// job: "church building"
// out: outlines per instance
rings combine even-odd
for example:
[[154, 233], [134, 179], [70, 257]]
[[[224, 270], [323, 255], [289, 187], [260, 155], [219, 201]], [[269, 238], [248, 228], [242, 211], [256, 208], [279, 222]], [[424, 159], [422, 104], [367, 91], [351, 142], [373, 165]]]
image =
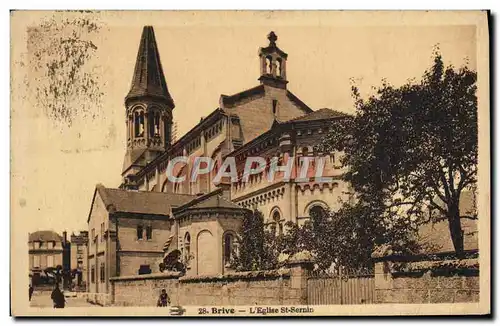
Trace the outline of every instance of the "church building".
[[[288, 54], [278, 47], [276, 34], [272, 31], [268, 36], [268, 45], [259, 49], [258, 81], [257, 85], [233, 95], [221, 95], [217, 108], [173, 144], [171, 140], [175, 94], [170, 94], [162, 67], [168, 71], [168, 64], [162, 66], [153, 28], [145, 25], [142, 33], [130, 90], [124, 99], [127, 144], [122, 171], [122, 183], [115, 188], [96, 185], [88, 219], [89, 242], [88, 251], [88, 291], [95, 293], [110, 293], [109, 277], [135, 275], [140, 273], [159, 272], [159, 263], [167, 251], [178, 249], [187, 265], [186, 276], [226, 274], [244, 214], [256, 209], [263, 213], [266, 224], [273, 226], [276, 232], [286, 232], [283, 225], [288, 221], [302, 223], [309, 218], [311, 210], [337, 209], [340, 198], [348, 198], [351, 188], [340, 179], [345, 170], [340, 165], [340, 153], [317, 153], [314, 147], [333, 125], [333, 121], [347, 118], [346, 114], [327, 108], [311, 108], [290, 91], [287, 76]], [[284, 172], [277, 173], [272, 183], [265, 177], [269, 169], [242, 179], [246, 158], [257, 156], [270, 160], [276, 156], [283, 165], [293, 159], [291, 178], [284, 178]], [[172, 157], [189, 157], [188, 164], [178, 164], [174, 170], [176, 176], [192, 175], [194, 157], [210, 157], [215, 162], [213, 172], [201, 175], [193, 182], [187, 178], [183, 183], [173, 183], [167, 177], [167, 167]], [[234, 157], [239, 177], [237, 181], [230, 180], [214, 183], [213, 178], [227, 157]], [[311, 157], [311, 170], [299, 177], [304, 157]], [[317, 179], [314, 169], [318, 163], [317, 157], [322, 158], [322, 176], [328, 179]]]

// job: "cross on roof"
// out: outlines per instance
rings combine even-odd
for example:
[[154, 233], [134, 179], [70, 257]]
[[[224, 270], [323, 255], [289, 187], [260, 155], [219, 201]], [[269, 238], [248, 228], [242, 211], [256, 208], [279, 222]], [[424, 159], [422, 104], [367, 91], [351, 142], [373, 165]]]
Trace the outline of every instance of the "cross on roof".
[[276, 44], [276, 42], [278, 38], [276, 34], [272, 31], [268, 34], [268, 36], [267, 37], [270, 42], [270, 46], [271, 45], [275, 46]]

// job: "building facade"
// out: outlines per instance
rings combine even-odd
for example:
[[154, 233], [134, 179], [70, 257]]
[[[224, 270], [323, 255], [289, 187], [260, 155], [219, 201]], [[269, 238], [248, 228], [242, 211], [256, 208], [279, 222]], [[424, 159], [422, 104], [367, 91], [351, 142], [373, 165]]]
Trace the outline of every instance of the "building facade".
[[79, 235], [72, 234], [70, 237], [71, 247], [70, 262], [71, 260], [70, 267], [73, 274], [74, 272], [75, 277], [73, 281], [73, 286], [78, 290], [84, 290], [86, 286], [87, 276], [87, 267], [88, 245], [88, 231], [80, 231]]
[[63, 262], [63, 238], [54, 231], [46, 230], [44, 231], [37, 231], [29, 234], [29, 239], [28, 243], [29, 249], [29, 262], [30, 276], [32, 277], [32, 281], [34, 285], [38, 284], [40, 279], [47, 268], [55, 268], [58, 266], [62, 266]]
[[[313, 110], [288, 89], [287, 68], [288, 55], [277, 46], [277, 37], [273, 31], [268, 36], [268, 45], [259, 49], [258, 85], [233, 95], [221, 95], [217, 108], [176, 141], [172, 142], [172, 118], [175, 105], [166, 83], [153, 29], [146, 25], [142, 34], [130, 91], [125, 98], [125, 119], [127, 131], [127, 145], [122, 172], [123, 183], [115, 189], [97, 185], [88, 218], [89, 243], [88, 248], [88, 292], [109, 293], [109, 278], [158, 271], [158, 263], [168, 251], [178, 250], [187, 266], [186, 275], [221, 274], [226, 272], [243, 216], [256, 208], [263, 213], [266, 223], [274, 225], [280, 233], [286, 221], [301, 223], [309, 217], [311, 211], [322, 209], [336, 209], [340, 198], [349, 198], [351, 188], [340, 179], [345, 170], [340, 165], [341, 153], [317, 153], [315, 146], [336, 122], [348, 117], [343, 113], [327, 108]], [[188, 157], [187, 163], [174, 165], [173, 175], [180, 177], [192, 175], [196, 157], [211, 157], [215, 166], [210, 173], [198, 176], [194, 182], [188, 178], [182, 183], [171, 182], [167, 176], [167, 168], [172, 157]], [[226, 180], [216, 183], [213, 179], [227, 157], [233, 157], [238, 171], [238, 180]], [[243, 173], [247, 157], [265, 157], [266, 169], [245, 179]], [[283, 172], [277, 172], [271, 182], [267, 177], [272, 160], [277, 160], [280, 166], [292, 163], [289, 177]], [[301, 169], [308, 159], [310, 169]]]

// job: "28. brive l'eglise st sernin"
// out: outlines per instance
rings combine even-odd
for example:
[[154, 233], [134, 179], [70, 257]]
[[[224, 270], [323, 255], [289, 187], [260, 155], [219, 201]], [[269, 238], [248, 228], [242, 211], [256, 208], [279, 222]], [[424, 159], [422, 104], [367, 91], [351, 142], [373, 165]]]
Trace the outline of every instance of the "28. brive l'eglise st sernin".
[[[277, 37], [272, 31], [268, 36], [268, 45], [259, 49], [259, 66], [254, 67], [260, 72], [259, 85], [230, 96], [221, 95], [218, 107], [177, 141], [172, 142], [172, 113], [175, 106], [167, 84], [162, 66], [153, 28], [146, 25], [142, 33], [130, 90], [125, 99], [125, 110], [127, 133], [127, 145], [122, 172], [123, 182], [117, 189], [97, 185], [88, 217], [89, 238], [88, 259], [88, 291], [95, 293], [110, 293], [109, 277], [137, 275], [140, 269], [158, 272], [158, 263], [164, 256], [164, 247], [180, 250], [187, 264], [186, 275], [222, 274], [228, 271], [228, 265], [243, 216], [251, 209], [258, 209], [263, 213], [266, 223], [274, 223], [278, 232], [283, 232], [283, 226], [288, 221], [303, 223], [313, 210], [334, 209], [339, 205], [339, 197], [347, 198], [350, 188], [340, 177], [346, 171], [341, 167], [339, 153], [316, 153], [314, 148], [331, 126], [332, 121], [347, 118], [346, 114], [326, 108], [313, 110], [288, 89], [287, 70], [288, 55], [276, 45]], [[200, 175], [195, 182], [171, 183], [167, 178], [166, 170], [169, 160], [179, 156], [212, 158], [216, 166], [210, 174]], [[282, 163], [291, 158], [295, 161], [290, 180], [283, 179], [283, 174], [277, 173], [273, 181], [269, 182], [265, 171], [249, 177], [246, 183], [240, 178], [248, 156], [258, 156], [269, 159], [277, 156]], [[301, 158], [307, 156], [321, 156], [326, 160], [322, 175], [331, 178], [328, 182], [318, 182], [313, 171], [307, 175], [308, 181], [296, 180], [301, 166]], [[227, 156], [234, 157], [240, 177], [238, 183], [223, 179], [219, 184], [213, 184], [213, 177]], [[190, 174], [192, 165], [178, 165], [174, 172], [177, 176]]]

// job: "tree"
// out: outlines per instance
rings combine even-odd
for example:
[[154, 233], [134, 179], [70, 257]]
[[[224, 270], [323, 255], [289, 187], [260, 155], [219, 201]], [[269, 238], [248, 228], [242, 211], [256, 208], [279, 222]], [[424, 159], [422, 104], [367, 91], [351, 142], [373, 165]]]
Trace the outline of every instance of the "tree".
[[251, 270], [258, 270], [262, 268], [265, 259], [265, 255], [264, 240], [265, 242], [264, 219], [262, 213], [256, 210], [251, 213], [246, 214], [243, 219], [242, 227], [240, 233], [240, 237], [239, 254], [235, 262], [237, 269], [248, 271]]
[[[478, 140], [476, 82], [477, 74], [465, 66], [457, 70], [452, 66], [445, 67], [441, 56], [437, 50], [434, 54], [434, 62], [430, 69], [426, 70], [420, 82], [410, 81], [400, 87], [395, 87], [384, 81], [375, 94], [365, 100], [361, 99], [357, 86], [352, 87], [356, 113], [353, 117], [336, 124], [318, 147], [324, 152], [336, 150], [345, 152], [341, 163], [350, 168], [344, 177], [352, 185], [357, 196], [358, 209], [365, 209], [364, 214], [380, 221], [371, 221], [373, 228], [394, 228], [399, 225], [408, 228], [437, 217], [429, 214], [429, 208], [440, 212], [438, 219], [447, 219], [455, 251], [460, 254], [463, 250], [463, 233], [460, 222], [461, 218], [477, 219], [477, 216], [461, 216], [459, 208], [461, 192], [475, 187], [477, 170], [477, 144]], [[386, 230], [380, 230], [382, 236]]]

